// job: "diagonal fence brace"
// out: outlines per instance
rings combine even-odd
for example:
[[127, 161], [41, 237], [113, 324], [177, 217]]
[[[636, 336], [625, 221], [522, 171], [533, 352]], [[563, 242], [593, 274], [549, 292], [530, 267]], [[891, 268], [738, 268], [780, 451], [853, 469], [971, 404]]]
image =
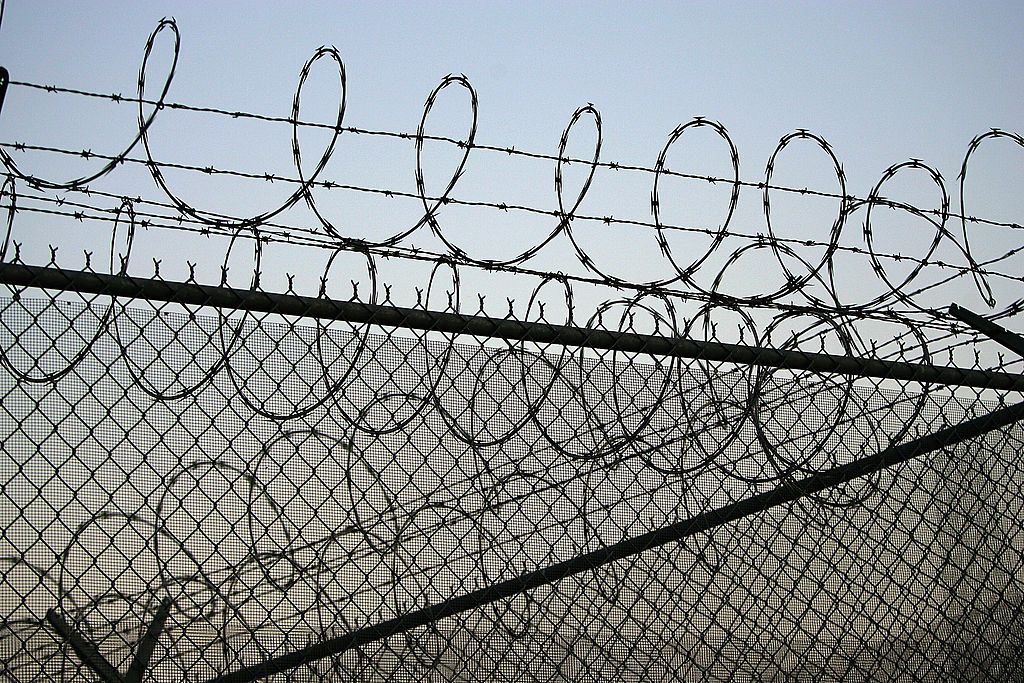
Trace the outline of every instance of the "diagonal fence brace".
[[557, 564], [420, 609], [381, 623], [365, 627], [218, 677], [207, 683], [247, 683], [286, 671], [307, 663], [335, 655], [503, 599], [510, 598], [546, 584], [643, 552], [800, 499], [846, 482], [893, 467], [914, 458], [976, 438], [1024, 419], [1024, 401], [963, 422], [797, 481], [787, 482], [771, 490]]
[[951, 315], [1015, 353], [1019, 356], [1024, 357], [1024, 338], [969, 310], [956, 304], [951, 304], [949, 311]]
[[54, 607], [47, 611], [46, 617], [51, 626], [67, 641], [85, 665], [89, 667], [105, 683], [140, 683], [147, 669], [155, 647], [171, 609], [172, 601], [166, 597], [161, 603], [152, 622], [148, 625], [145, 633], [137, 645], [134, 658], [127, 674], [123, 675], [102, 655], [96, 646], [66, 621]]
[[109, 662], [99, 651], [97, 647], [66, 621], [63, 617], [54, 607], [46, 612], [47, 621], [62, 638], [68, 643], [84, 664], [88, 667], [105, 683], [126, 683], [125, 678]]

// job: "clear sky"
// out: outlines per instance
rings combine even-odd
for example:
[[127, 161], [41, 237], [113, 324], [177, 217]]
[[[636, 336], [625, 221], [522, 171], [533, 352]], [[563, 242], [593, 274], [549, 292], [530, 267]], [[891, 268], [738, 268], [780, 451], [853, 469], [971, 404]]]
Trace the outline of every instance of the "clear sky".
[[[447, 73], [466, 74], [479, 94], [479, 142], [554, 154], [562, 132], [576, 108], [593, 102], [603, 120], [602, 160], [653, 166], [674, 127], [698, 115], [722, 122], [739, 150], [741, 178], [758, 182], [781, 136], [804, 127], [829, 141], [846, 174], [848, 193], [865, 198], [889, 166], [919, 158], [943, 176], [954, 210], [959, 208], [956, 177], [971, 138], [994, 127], [1020, 133], [1024, 112], [1018, 79], [1024, 70], [1024, 6], [1019, 3], [761, 2], [620, 3], [538, 2], [373, 3], [6, 2], [0, 36], [0, 62], [19, 80], [133, 95], [145, 41], [163, 16], [174, 17], [183, 37], [180, 58], [169, 100], [287, 116], [301, 66], [320, 45], [336, 45], [348, 71], [346, 125], [415, 132], [427, 96]], [[168, 111], [154, 125], [154, 155], [161, 160], [292, 175], [289, 127]], [[0, 139], [115, 153], [131, 137], [134, 109], [12, 87], [0, 123]], [[553, 165], [475, 151], [453, 196], [554, 208]], [[1020, 224], [1024, 206], [1019, 191], [1024, 175], [1024, 149], [1002, 139], [985, 145], [972, 160], [967, 213]], [[550, 219], [445, 207], [445, 227], [474, 257], [507, 258], [550, 233]], [[413, 150], [378, 141], [343, 138], [324, 177], [376, 187], [414, 190]], [[649, 230], [579, 225], [577, 235], [604, 270], [634, 281], [652, 280], [670, 273]], [[168, 174], [173, 186], [197, 206], [238, 215], [258, 213], [286, 196], [289, 188]], [[602, 171], [582, 206], [584, 213], [650, 220], [651, 177]], [[672, 224], [718, 226], [728, 192], [691, 182], [662, 188], [663, 219]], [[416, 201], [406, 213], [355, 195], [325, 199], [349, 235], [381, 238], [416, 215]], [[782, 235], [825, 241], [835, 215], [835, 203], [778, 197], [773, 206], [774, 228]], [[773, 181], [836, 192], [835, 171], [819, 149], [795, 143], [780, 158]], [[879, 218], [877, 249], [922, 255], [935, 230], [908, 217]], [[692, 146], [668, 157], [673, 170], [729, 174], [722, 141], [693, 135]], [[303, 92], [303, 119], [331, 121], [338, 81], [321, 62]], [[930, 208], [939, 207], [939, 192], [923, 172], [910, 170], [885, 187], [884, 195]], [[466, 97], [455, 87], [440, 98], [427, 131], [463, 136], [468, 122]], [[838, 268], [850, 301], [865, 301], [882, 290], [864, 262]], [[744, 188], [732, 228], [754, 234], [765, 231], [761, 192]], [[95, 167], [97, 162], [21, 154], [26, 169], [66, 177]], [[979, 228], [975, 251], [990, 258], [1024, 243], [1020, 231]], [[569, 246], [555, 243], [530, 263], [539, 269], [580, 271]], [[439, 190], [457, 159], [450, 153], [428, 151], [427, 190]], [[952, 299], [978, 308], [985, 306], [967, 277], [926, 304], [945, 307]], [[116, 193], [138, 192], [160, 199], [151, 181], [135, 181], [119, 171], [102, 187]], [[150, 242], [169, 263], [199, 256], [198, 242]], [[1019, 281], [998, 282], [996, 311], [1021, 298]], [[863, 209], [844, 228], [843, 244], [863, 247]], [[584, 121], [575, 130], [568, 150], [586, 156], [593, 128]], [[171, 44], [166, 32], [158, 42], [151, 83], [157, 81]], [[736, 242], [700, 270], [708, 287]], [[965, 261], [956, 244], [943, 242], [934, 256], [956, 264]], [[777, 285], [722, 280], [738, 296]], [[704, 248], [684, 236], [671, 238], [676, 256]], [[20, 216], [16, 234], [26, 242], [38, 241], [39, 232]], [[422, 283], [424, 275], [390, 269], [382, 279]], [[298, 271], [294, 254], [263, 270]], [[422, 231], [403, 244], [438, 248]], [[305, 148], [315, 158], [316, 133], [304, 133]], [[1022, 261], [1010, 259], [1000, 269], [1020, 274]], [[582, 172], [569, 170], [566, 183], [579, 186]], [[815, 262], [821, 254], [811, 249], [800, 255]]]

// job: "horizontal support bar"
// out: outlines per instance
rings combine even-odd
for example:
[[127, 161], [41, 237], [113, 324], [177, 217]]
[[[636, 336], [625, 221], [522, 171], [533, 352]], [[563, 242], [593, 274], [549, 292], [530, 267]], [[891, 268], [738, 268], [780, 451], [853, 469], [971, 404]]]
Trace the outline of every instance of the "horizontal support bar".
[[843, 483], [884, 470], [924, 454], [957, 444], [1024, 419], [1024, 403], [1018, 403], [931, 434], [803, 479], [670, 525], [605, 547], [563, 562], [420, 609], [381, 623], [363, 628], [221, 676], [208, 683], [248, 683], [394, 635], [549, 584], [554, 582], [720, 526], [814, 494]]
[[731, 344], [680, 338], [611, 331], [363, 303], [180, 282], [18, 264], [4, 263], [0, 265], [0, 283], [17, 286], [32, 287], [267, 313], [468, 335], [480, 337], [606, 350], [823, 373], [1010, 391], [1024, 391], [1024, 376], [1006, 373]]

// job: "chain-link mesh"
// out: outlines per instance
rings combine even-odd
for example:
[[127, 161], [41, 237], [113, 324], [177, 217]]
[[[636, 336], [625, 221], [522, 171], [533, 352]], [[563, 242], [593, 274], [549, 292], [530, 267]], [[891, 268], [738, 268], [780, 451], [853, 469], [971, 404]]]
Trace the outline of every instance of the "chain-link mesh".
[[[680, 350], [678, 338], [635, 335], [525, 323], [514, 336], [500, 326], [519, 324], [464, 316], [460, 335], [445, 314], [361, 305], [368, 318], [341, 320], [331, 302], [250, 292], [233, 308], [202, 307], [228, 290], [167, 283], [165, 301], [82, 293], [89, 274], [49, 269], [17, 272], [52, 288], [13, 286], [0, 307], [2, 432], [0, 657], [8, 680], [305, 680], [417, 681], [610, 680], [1006, 681], [1024, 676], [1024, 473], [1019, 408], [990, 386], [1020, 391], [1020, 376], [807, 354], [795, 343], [775, 349], [704, 344]], [[854, 363], [841, 372], [804, 370], [816, 363]], [[105, 287], [136, 287], [140, 281], [107, 276]], [[658, 338], [669, 352], [650, 353]], [[473, 335], [490, 324], [495, 335]]]

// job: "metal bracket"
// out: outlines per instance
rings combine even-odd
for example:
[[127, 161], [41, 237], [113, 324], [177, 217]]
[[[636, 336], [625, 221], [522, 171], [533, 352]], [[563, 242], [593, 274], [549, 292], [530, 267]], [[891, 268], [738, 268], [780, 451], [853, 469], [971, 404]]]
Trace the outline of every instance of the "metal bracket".
[[987, 336], [1019, 356], [1024, 357], [1024, 338], [973, 312], [956, 304], [951, 304], [949, 311], [951, 315], [981, 333]]
[[100, 652], [97, 647], [64, 619], [54, 607], [48, 610], [46, 616], [48, 622], [70, 645], [83, 662], [106, 683], [141, 683], [147, 669], [155, 647], [171, 609], [172, 601], [166, 597], [161, 603], [152, 622], [148, 626], [144, 635], [137, 645], [134, 658], [126, 675], [122, 675]]

